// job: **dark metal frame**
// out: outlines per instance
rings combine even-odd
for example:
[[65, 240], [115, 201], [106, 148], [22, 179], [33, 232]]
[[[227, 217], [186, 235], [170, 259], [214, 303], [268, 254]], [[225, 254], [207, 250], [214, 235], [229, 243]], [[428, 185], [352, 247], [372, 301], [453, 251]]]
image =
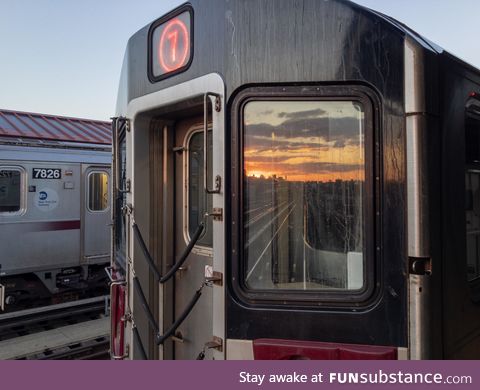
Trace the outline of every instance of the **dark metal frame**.
[[[150, 27], [148, 33], [147, 74], [151, 83], [155, 83], [165, 79], [183, 72], [189, 68], [193, 60], [194, 54], [194, 11], [192, 6], [188, 3], [179, 7], [153, 22]], [[156, 28], [162, 24], [185, 12], [190, 12], [190, 55], [187, 63], [183, 66], [173, 71], [157, 76], [153, 75], [153, 34]]]
[[[252, 86], [242, 90], [233, 98], [231, 106], [232, 146], [232, 166], [231, 189], [232, 203], [232, 226], [227, 246], [232, 259], [229, 286], [234, 296], [244, 305], [252, 307], [279, 307], [298, 310], [299, 307], [315, 309], [330, 309], [365, 310], [374, 305], [381, 296], [382, 286], [381, 226], [382, 210], [380, 202], [381, 186], [381, 129], [380, 100], [375, 90], [364, 85], [348, 84], [310, 84], [300, 85]], [[331, 291], [327, 290], [307, 291], [283, 290], [251, 290], [244, 283], [245, 268], [243, 244], [243, 114], [243, 108], [250, 101], [354, 101], [362, 104], [365, 115], [365, 192], [363, 200], [364, 225], [364, 265], [365, 285], [360, 291]]]

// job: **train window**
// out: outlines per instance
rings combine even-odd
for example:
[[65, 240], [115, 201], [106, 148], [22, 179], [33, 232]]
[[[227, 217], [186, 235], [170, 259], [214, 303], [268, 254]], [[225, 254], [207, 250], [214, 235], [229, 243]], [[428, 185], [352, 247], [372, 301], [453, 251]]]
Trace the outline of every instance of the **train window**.
[[364, 232], [365, 152], [364, 128], [365, 113], [361, 102], [349, 100], [270, 100], [246, 102], [243, 108], [243, 191], [244, 283], [249, 290], [358, 291], [365, 287]]
[[[203, 151], [204, 147], [204, 137], [203, 132], [196, 132], [189, 138], [188, 149], [188, 232], [190, 237], [192, 236], [201, 222], [205, 213], [205, 201], [204, 180], [204, 155]], [[202, 237], [198, 240], [198, 245], [211, 247], [213, 238], [212, 231], [212, 219], [208, 217], [206, 228]], [[211, 159], [212, 153], [212, 140], [210, 135], [208, 142], [210, 150], [208, 155], [210, 159], [208, 163], [209, 168], [213, 167]], [[207, 210], [211, 210], [212, 206], [212, 197], [207, 195]]]
[[89, 211], [95, 211], [93, 212], [103, 211], [108, 208], [108, 177], [107, 173], [103, 172], [91, 172], [88, 176], [88, 207]]
[[22, 207], [22, 171], [19, 169], [7, 167], [9, 168], [0, 168], [0, 214], [15, 214], [21, 211]]
[[466, 191], [466, 242], [467, 264], [467, 278], [469, 282], [480, 278], [480, 117], [471, 108], [467, 110], [465, 131], [466, 159], [465, 185]]

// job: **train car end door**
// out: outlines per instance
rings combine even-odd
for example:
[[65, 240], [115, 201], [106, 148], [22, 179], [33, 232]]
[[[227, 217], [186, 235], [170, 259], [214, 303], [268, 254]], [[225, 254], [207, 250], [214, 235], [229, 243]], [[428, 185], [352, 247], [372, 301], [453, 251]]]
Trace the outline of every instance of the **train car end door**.
[[[130, 244], [129, 283], [133, 283], [133, 274], [139, 287], [129, 291], [129, 305], [139, 334], [130, 353], [131, 358], [157, 357], [161, 359], [225, 359], [225, 291], [224, 280], [225, 264], [224, 185], [225, 137], [224, 82], [218, 74], [209, 74], [135, 99], [129, 103], [126, 116], [132, 122], [130, 147], [132, 158], [132, 193], [127, 198], [138, 226], [164, 278], [180, 262], [185, 253], [190, 253], [172, 278], [164, 281], [155, 281], [145, 262], [145, 254], [139, 249], [137, 236], [130, 225]], [[147, 321], [145, 311], [139, 303], [141, 286], [153, 316]], [[205, 227], [195, 244], [191, 242], [203, 221]], [[190, 310], [187, 310], [200, 291], [201, 295]], [[179, 321], [180, 324], [171, 335], [165, 336]], [[158, 333], [158, 337], [152, 339], [152, 326]], [[152, 340], [158, 345], [158, 351], [152, 347]], [[139, 340], [145, 349], [142, 355]], [[146, 174], [146, 166], [150, 166], [150, 171]], [[150, 159], [145, 158], [150, 152]]]
[[103, 166], [84, 166], [82, 170], [83, 172], [83, 181], [84, 189], [83, 194], [82, 219], [82, 240], [83, 252], [82, 259], [85, 264], [93, 264], [97, 263], [108, 262], [110, 254], [110, 208], [111, 200], [109, 188], [110, 176], [110, 168]]

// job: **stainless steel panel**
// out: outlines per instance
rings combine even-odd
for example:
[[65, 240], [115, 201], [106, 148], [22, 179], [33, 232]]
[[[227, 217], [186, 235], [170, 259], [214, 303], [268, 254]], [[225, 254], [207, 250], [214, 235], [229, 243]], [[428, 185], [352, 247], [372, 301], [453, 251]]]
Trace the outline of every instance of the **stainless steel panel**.
[[409, 351], [411, 360], [422, 360], [431, 358], [432, 347], [431, 342], [431, 317], [430, 313], [431, 301], [431, 281], [430, 276], [410, 275], [409, 280], [409, 313], [410, 311], [409, 326], [410, 330], [409, 335]]
[[26, 162], [30, 161], [72, 163], [86, 163], [107, 164], [111, 164], [111, 153], [107, 150], [88, 150], [89, 146], [85, 146], [85, 149], [71, 148], [67, 146], [60, 148], [37, 147], [27, 146], [21, 146], [0, 144], [0, 155], [2, 160], [9, 160]]
[[426, 105], [424, 83], [425, 78], [424, 73], [424, 58], [423, 54], [424, 50], [418, 43], [410, 38], [407, 38], [405, 42], [405, 49], [404, 53], [405, 69], [404, 73], [405, 81], [405, 110], [406, 114], [426, 112]]
[[[405, 43], [405, 87], [406, 141], [407, 179], [408, 257], [414, 258], [430, 259], [429, 198], [428, 141], [426, 108], [424, 84], [424, 68], [423, 49], [413, 40], [407, 39]], [[431, 327], [431, 276], [410, 274], [408, 279], [409, 287], [409, 350], [411, 359], [428, 359], [431, 355], [432, 348]], [[407, 264], [409, 259], [405, 259]]]
[[[31, 192], [25, 191], [25, 212], [20, 215], [0, 215], [0, 246], [2, 250], [0, 275], [9, 275], [38, 270], [79, 265], [80, 253], [80, 190], [78, 186], [73, 190], [64, 188], [64, 181], [78, 182], [80, 178], [80, 166], [76, 164], [67, 164], [60, 162], [30, 162], [9, 160], [0, 162], [2, 164], [22, 166], [25, 172], [26, 182], [26, 188], [34, 185], [35, 191]], [[62, 169], [62, 178], [57, 180], [39, 179], [33, 179], [32, 172], [33, 167], [40, 168], [45, 167]], [[47, 195], [46, 201], [52, 201], [46, 207], [40, 198], [40, 194], [43, 190]], [[65, 171], [71, 172], [71, 176], [64, 176]]]
[[427, 133], [427, 120], [425, 116], [421, 115], [411, 115], [406, 118], [407, 160], [407, 189], [408, 219], [408, 253], [409, 257], [430, 257], [429, 201], [428, 168]]

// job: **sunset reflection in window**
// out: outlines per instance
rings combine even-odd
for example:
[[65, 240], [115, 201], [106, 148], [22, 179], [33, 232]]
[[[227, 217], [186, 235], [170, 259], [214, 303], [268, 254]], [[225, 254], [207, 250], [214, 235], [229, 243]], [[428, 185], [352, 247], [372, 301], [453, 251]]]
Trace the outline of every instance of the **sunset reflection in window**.
[[326, 289], [359, 290], [364, 286], [363, 263], [363, 199], [365, 171], [364, 132], [364, 111], [359, 103], [352, 101], [261, 101], [249, 101], [244, 107], [243, 115], [244, 209], [244, 258], [246, 262], [244, 281], [249, 288], [258, 289], [320, 290]]
[[247, 176], [279, 177], [291, 181], [325, 181], [346, 180], [363, 180], [364, 171], [363, 128], [363, 113], [359, 104], [349, 101], [315, 102], [301, 101], [275, 102], [264, 101], [248, 103], [245, 107], [245, 124], [248, 128], [244, 140], [244, 167]]

